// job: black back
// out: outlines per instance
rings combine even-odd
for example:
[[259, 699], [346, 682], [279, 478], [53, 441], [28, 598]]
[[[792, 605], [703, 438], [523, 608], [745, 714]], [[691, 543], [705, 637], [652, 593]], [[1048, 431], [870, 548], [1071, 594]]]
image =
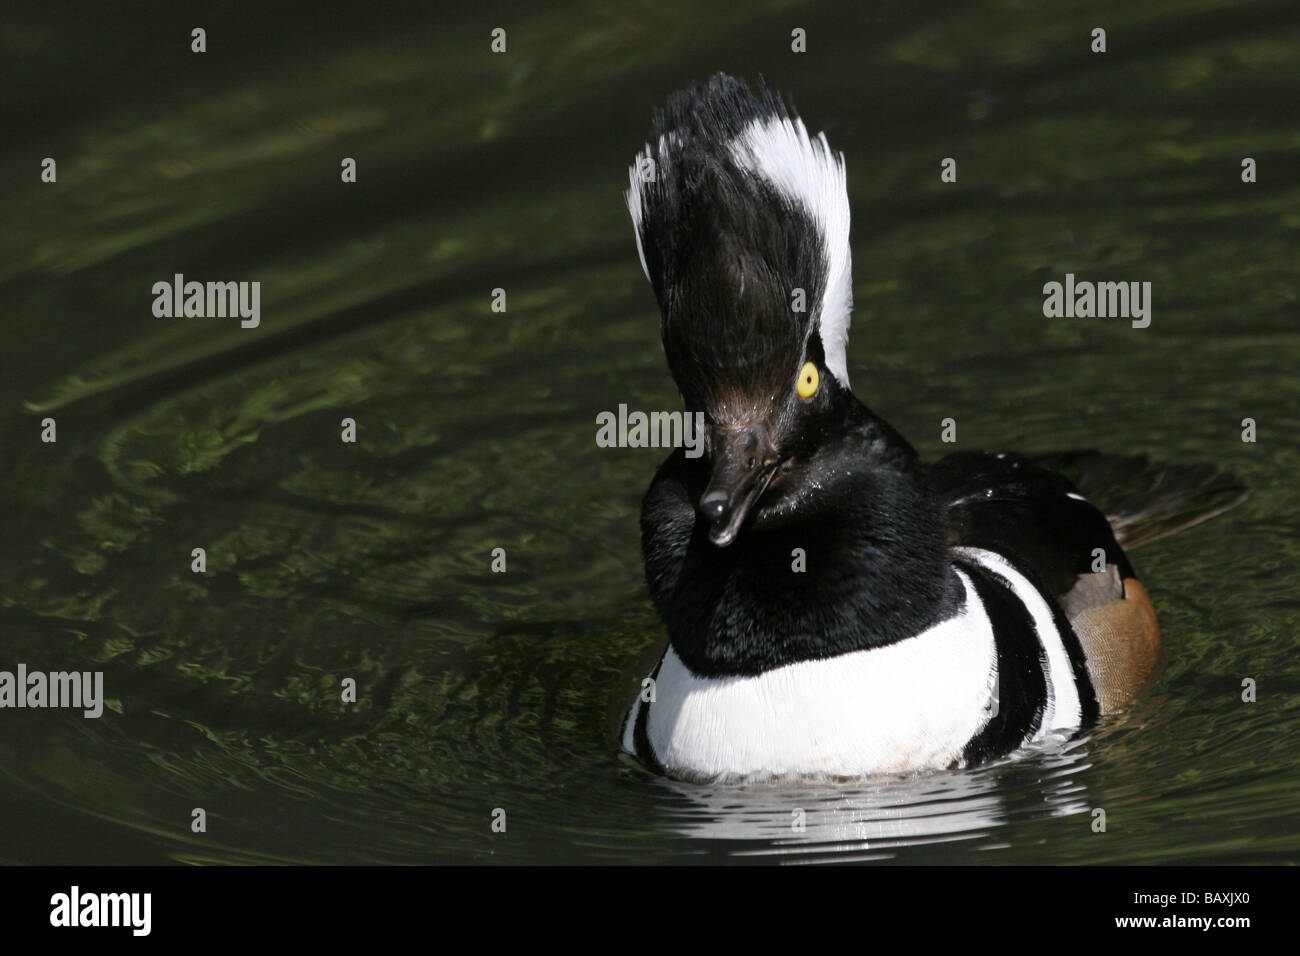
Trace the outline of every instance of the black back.
[[982, 548], [1003, 555], [1031, 578], [1047, 595], [1062, 596], [1074, 587], [1079, 576], [1093, 572], [1093, 549], [1103, 549], [1107, 564], [1117, 566], [1121, 578], [1136, 577], [1105, 516], [1089, 502], [1068, 496], [1079, 491], [1062, 475], [1042, 468], [1023, 456], [964, 452], [950, 455], [928, 466], [928, 479], [935, 496], [945, 508], [950, 544]]

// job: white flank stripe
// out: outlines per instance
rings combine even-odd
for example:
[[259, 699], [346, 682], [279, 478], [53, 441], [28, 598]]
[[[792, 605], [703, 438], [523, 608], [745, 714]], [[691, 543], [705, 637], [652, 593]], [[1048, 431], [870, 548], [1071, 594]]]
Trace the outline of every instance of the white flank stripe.
[[1056, 627], [1051, 609], [1042, 595], [1019, 571], [1000, 555], [988, 550], [967, 547], [954, 549], [955, 553], [964, 554], [1004, 581], [1007, 586], [1024, 605], [1032, 617], [1039, 640], [1046, 653], [1048, 664], [1047, 668], [1048, 702], [1039, 736], [1046, 732], [1078, 728], [1082, 719], [1082, 709], [1073, 670], [1060, 633]]

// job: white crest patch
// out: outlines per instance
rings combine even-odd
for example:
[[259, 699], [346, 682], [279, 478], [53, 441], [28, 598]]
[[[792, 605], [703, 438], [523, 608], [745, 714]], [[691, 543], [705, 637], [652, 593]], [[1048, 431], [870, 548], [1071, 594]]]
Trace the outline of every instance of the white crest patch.
[[764, 178], [784, 196], [804, 209], [819, 230], [827, 270], [825, 291], [820, 306], [818, 327], [828, 368], [844, 386], [848, 386], [846, 350], [852, 301], [850, 234], [850, 214], [843, 154], [833, 153], [823, 133], [811, 139], [801, 119], [772, 117], [753, 121], [731, 144], [733, 158], [739, 166]]
[[647, 160], [656, 163], [654, 184], [661, 181], [670, 168], [671, 148], [682, 142], [678, 131], [671, 131], [659, 138], [657, 151], [653, 152], [649, 144], [639, 153], [629, 169], [630, 188], [624, 196], [632, 219], [638, 254], [646, 278], [653, 283], [646, 262], [641, 236], [645, 193], [653, 184], [642, 179], [642, 168]]

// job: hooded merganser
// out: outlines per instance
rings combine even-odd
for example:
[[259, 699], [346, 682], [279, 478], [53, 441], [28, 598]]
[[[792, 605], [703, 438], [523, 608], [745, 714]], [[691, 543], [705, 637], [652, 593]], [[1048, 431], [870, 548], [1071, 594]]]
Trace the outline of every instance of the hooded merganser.
[[644, 499], [641, 522], [648, 588], [670, 634], [667, 649], [623, 722], [622, 746], [655, 770], [689, 779], [859, 775], [971, 766], [1051, 738], [1065, 739], [1128, 702], [1155, 668], [1160, 635], [1151, 603], [1106, 518], [1068, 479], [1020, 455], [961, 453], [924, 466], [909, 443], [850, 392], [845, 348], [852, 300], [845, 162], [771, 91], [721, 74], [672, 98], [632, 170], [628, 198], [641, 264], [659, 303], [664, 354], [688, 410], [705, 414], [707, 455], [692, 460], [678, 448], [660, 467]]

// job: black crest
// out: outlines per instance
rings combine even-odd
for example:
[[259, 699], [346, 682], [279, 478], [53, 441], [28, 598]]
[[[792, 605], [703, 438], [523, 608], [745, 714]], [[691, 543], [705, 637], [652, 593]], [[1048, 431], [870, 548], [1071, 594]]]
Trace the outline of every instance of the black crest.
[[[661, 331], [670, 368], [689, 405], [733, 416], [790, 388], [809, 342], [816, 304], [822, 299], [828, 269], [820, 233], [808, 210], [739, 157], [734, 144], [758, 121], [792, 121], [785, 103], [762, 83], [755, 94], [744, 82], [719, 73], [706, 82], [678, 93], [656, 117], [651, 141], [632, 170], [632, 187], [628, 195], [643, 262], [662, 311]], [[813, 335], [811, 345], [820, 358], [820, 344]], [[801, 297], [804, 311], [795, 307]]]

